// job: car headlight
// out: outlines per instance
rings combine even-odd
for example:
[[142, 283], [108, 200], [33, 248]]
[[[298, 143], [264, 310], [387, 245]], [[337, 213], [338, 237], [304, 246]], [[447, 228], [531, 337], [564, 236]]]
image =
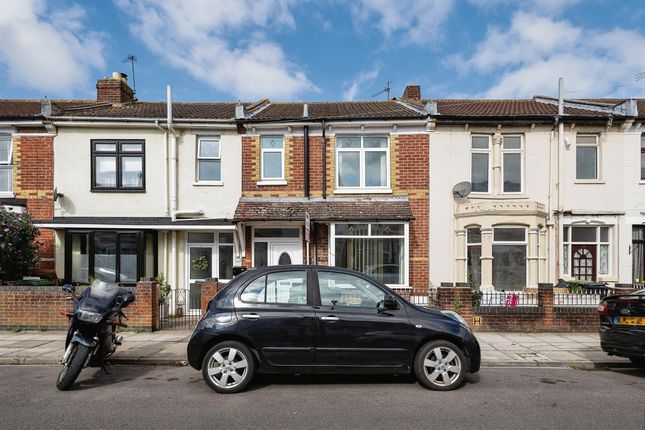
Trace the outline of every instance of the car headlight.
[[469, 328], [469, 327], [466, 321], [462, 316], [457, 313], [453, 311], [447, 310], [443, 310], [442, 313], [445, 314], [459, 322], [463, 325]]
[[89, 311], [79, 310], [77, 315], [79, 320], [92, 323], [99, 323], [102, 318], [102, 314], [94, 312]]

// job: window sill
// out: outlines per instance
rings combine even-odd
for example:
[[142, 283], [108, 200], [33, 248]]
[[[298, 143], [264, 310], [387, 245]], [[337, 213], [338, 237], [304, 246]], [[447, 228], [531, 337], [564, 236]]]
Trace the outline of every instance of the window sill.
[[256, 183], [256, 185], [261, 186], [278, 186], [287, 185], [287, 181], [285, 180], [261, 180]]
[[144, 193], [147, 191], [144, 189], [91, 189], [90, 191], [93, 193]]
[[574, 181], [574, 184], [605, 184], [605, 181], [597, 179], [592, 179], [584, 180], [582, 179], [578, 179]]
[[334, 194], [391, 194], [392, 192], [391, 188], [341, 188], [334, 190]]
[[645, 185], [645, 180], [641, 180], [640, 182], [639, 180], [639, 185]]
[[198, 182], [193, 182], [192, 186], [222, 186], [225, 184], [221, 181], [196, 181]]
[[512, 193], [496, 194], [485, 194], [471, 193], [467, 198], [473, 199], [492, 200], [514, 200], [529, 199], [529, 196], [523, 193], [511, 194]]
[[15, 196], [16, 195], [12, 192], [0, 192], [0, 198], [14, 198]]

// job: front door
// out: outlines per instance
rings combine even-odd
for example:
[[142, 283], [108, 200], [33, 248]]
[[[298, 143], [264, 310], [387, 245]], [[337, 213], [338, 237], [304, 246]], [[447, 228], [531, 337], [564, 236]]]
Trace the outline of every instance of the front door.
[[596, 245], [572, 245], [572, 275], [576, 280], [596, 281]]
[[212, 277], [213, 246], [197, 246], [189, 245], [188, 249], [189, 281], [189, 289], [186, 295], [186, 310], [190, 313], [201, 313], [201, 286], [206, 279]]
[[302, 264], [302, 247], [299, 242], [285, 243], [273, 242], [269, 242], [270, 251], [269, 260], [269, 265], [279, 265]]
[[316, 311], [318, 326], [316, 353], [316, 363], [323, 372], [327, 366], [331, 370], [334, 366], [357, 367], [405, 367], [409, 361], [410, 351], [410, 327], [407, 313], [404, 308], [379, 312], [379, 308], [386, 294], [385, 290], [363, 278], [353, 275], [321, 270], [317, 272], [320, 297], [320, 305]]

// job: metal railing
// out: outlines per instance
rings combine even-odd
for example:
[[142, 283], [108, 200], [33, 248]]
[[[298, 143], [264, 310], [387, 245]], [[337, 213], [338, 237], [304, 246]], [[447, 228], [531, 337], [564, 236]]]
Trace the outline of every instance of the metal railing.
[[199, 321], [201, 317], [201, 296], [195, 292], [191, 293], [191, 289], [174, 289], [163, 299], [159, 302], [160, 325], [160, 329], [186, 330], [193, 329]]
[[606, 294], [600, 295], [602, 294], [576, 293], [554, 293], [553, 304], [554, 307], [596, 307], [598, 304]]
[[485, 307], [503, 307], [507, 308], [526, 307], [538, 307], [538, 296], [536, 292], [513, 291], [481, 291], [481, 298], [478, 306]]

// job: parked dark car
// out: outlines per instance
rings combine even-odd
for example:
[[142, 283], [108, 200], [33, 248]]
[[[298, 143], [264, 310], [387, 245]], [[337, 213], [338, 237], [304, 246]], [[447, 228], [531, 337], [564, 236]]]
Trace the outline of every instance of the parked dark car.
[[424, 387], [437, 390], [451, 390], [461, 385], [467, 373], [478, 372], [480, 365], [480, 350], [478, 342], [467, 324], [459, 315], [413, 305], [373, 278], [351, 270], [325, 266], [297, 266], [293, 265], [251, 269], [238, 276], [216, 294], [194, 332], [188, 345], [188, 361], [193, 368], [200, 370], [207, 384], [218, 393], [232, 393], [244, 390], [256, 372], [298, 374], [312, 373], [321, 374], [403, 374], [413, 372]]
[[645, 368], [645, 289], [628, 294], [608, 296], [602, 300], [598, 306], [598, 311], [601, 323], [599, 331], [602, 350], [609, 354], [628, 358], [637, 366]]

